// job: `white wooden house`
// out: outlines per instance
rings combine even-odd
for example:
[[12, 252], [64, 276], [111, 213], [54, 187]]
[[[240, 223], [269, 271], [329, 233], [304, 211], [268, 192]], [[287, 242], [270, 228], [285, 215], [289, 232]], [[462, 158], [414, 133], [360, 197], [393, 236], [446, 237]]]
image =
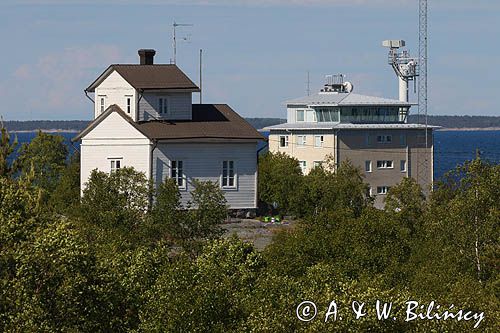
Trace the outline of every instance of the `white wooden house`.
[[182, 204], [191, 199], [190, 192], [193, 188], [193, 180], [213, 181], [219, 184], [231, 209], [255, 209], [257, 205], [257, 142], [266, 139], [226, 104], [192, 104], [192, 92], [199, 92], [199, 88], [174, 64], [154, 64], [155, 50], [139, 50], [140, 64], [128, 65], [110, 65], [85, 91], [87, 95], [94, 93], [94, 120], [73, 141], [81, 140], [81, 188], [84, 189], [92, 170], [96, 169], [107, 172], [127, 166], [142, 172], [157, 184], [169, 177], [175, 179], [180, 189]]

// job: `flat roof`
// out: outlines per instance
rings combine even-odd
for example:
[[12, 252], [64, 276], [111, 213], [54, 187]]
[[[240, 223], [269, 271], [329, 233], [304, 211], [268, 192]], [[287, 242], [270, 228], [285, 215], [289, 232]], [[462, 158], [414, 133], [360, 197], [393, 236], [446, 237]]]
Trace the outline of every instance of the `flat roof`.
[[[276, 130], [316, 130], [320, 129], [324, 130], [347, 129], [425, 129], [426, 125], [425, 124], [405, 123], [389, 123], [385, 124], [377, 123], [371, 124], [367, 123], [363, 124], [343, 123], [286, 123], [277, 125], [265, 127], [263, 130], [267, 131]], [[432, 129], [441, 128], [440, 126], [427, 125], [427, 128]]]

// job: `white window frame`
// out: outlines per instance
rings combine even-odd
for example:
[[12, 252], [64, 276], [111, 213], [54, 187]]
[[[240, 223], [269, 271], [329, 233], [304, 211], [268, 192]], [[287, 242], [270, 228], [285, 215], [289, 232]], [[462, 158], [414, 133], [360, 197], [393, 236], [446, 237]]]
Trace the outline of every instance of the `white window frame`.
[[377, 169], [393, 169], [394, 167], [394, 162], [391, 160], [378, 160], [377, 163]]
[[99, 108], [100, 114], [104, 113], [104, 112], [106, 109], [106, 95], [100, 95], [98, 96], [99, 102]]
[[[299, 122], [305, 122], [306, 118], [306, 114], [305, 110], [296, 110], [296, 121]], [[302, 115], [302, 120], [299, 120], [299, 113], [303, 114]]]
[[[233, 190], [237, 189], [238, 184], [238, 180], [236, 166], [236, 161], [234, 160], [223, 160], [222, 163], [222, 169], [220, 183], [222, 189], [233, 189]], [[230, 166], [232, 162], [232, 166], [233, 176], [231, 177], [230, 172], [231, 169]], [[233, 178], [233, 185], [229, 184], [231, 178]], [[226, 176], [224, 174], [224, 170], [227, 169]], [[223, 184], [226, 183], [225, 185]]]
[[406, 172], [407, 170], [407, 161], [405, 160], [400, 160], [400, 171], [402, 172]]
[[[289, 136], [287, 135], [280, 135], [279, 138], [279, 147], [282, 148], [288, 148], [289, 144]], [[283, 146], [282, 144], [282, 139], [284, 139], [283, 143], [285, 144]]]
[[313, 161], [313, 168], [321, 167], [323, 163], [323, 161]]
[[169, 102], [169, 98], [163, 96], [158, 98], [158, 113], [161, 115], [170, 115], [170, 109]]
[[134, 96], [128, 95], [125, 96], [126, 100], [126, 112], [127, 114], [131, 114], [132, 110], [132, 97]]
[[386, 144], [392, 143], [392, 135], [377, 135], [377, 143], [381, 143]]
[[[324, 143], [324, 136], [322, 135], [315, 135], [314, 138], [314, 147], [317, 148], [322, 148]], [[318, 140], [319, 138], [319, 141]], [[319, 146], [318, 144], [319, 143]]]
[[178, 159], [176, 160], [171, 160], [170, 163], [170, 178], [175, 180], [176, 183], [179, 189], [184, 190], [185, 190], [187, 186], [186, 177], [184, 172], [185, 166], [184, 160]]
[[296, 144], [298, 148], [305, 148], [306, 146], [307, 140], [307, 136], [305, 135], [298, 135], [296, 139]]
[[365, 163], [365, 172], [371, 173], [373, 169], [372, 168], [372, 161], [370, 160], [366, 160]]
[[307, 170], [307, 161], [299, 161], [299, 165], [303, 174], [305, 175], [305, 174]]
[[110, 173], [112, 173], [122, 168], [123, 166], [123, 158], [121, 157], [109, 157], [108, 160], [110, 164]]
[[390, 187], [388, 186], [377, 186], [377, 195], [386, 195], [389, 191]]

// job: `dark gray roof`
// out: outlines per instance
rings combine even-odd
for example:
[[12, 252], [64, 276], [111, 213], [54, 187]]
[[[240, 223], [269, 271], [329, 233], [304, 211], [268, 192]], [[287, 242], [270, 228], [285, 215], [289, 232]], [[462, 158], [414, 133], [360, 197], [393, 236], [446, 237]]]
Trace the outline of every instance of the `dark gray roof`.
[[155, 140], [190, 139], [214, 139], [267, 140], [260, 133], [226, 104], [192, 104], [192, 120], [171, 120], [173, 121], [161, 120], [151, 121], [136, 123], [117, 105], [111, 105], [71, 141], [78, 141], [94, 128], [112, 112], [118, 113], [141, 133], [150, 139]]
[[195, 92], [199, 90], [198, 86], [189, 79], [186, 74], [179, 69], [175, 64], [155, 64], [151, 65], [129, 64], [112, 64], [90, 85], [84, 90], [88, 92], [94, 92], [96, 87], [110, 74], [115, 70], [117, 72], [132, 86], [136, 89], [141, 90], [165, 89], [174, 90], [187, 90]]
[[265, 140], [265, 138], [252, 126], [226, 104], [192, 104], [192, 120], [172, 121], [149, 121], [138, 124], [138, 129], [152, 139], [185, 139], [208, 138], [237, 139], [242, 139]]

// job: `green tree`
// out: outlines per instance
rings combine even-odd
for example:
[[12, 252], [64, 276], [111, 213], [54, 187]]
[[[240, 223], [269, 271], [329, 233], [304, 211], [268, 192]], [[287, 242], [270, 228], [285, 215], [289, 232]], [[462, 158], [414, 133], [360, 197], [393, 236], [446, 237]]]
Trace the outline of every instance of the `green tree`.
[[29, 143], [24, 143], [19, 150], [19, 155], [15, 164], [16, 168], [23, 174], [29, 173], [33, 167], [35, 176], [34, 183], [51, 194], [59, 180], [60, 176], [66, 165], [68, 149], [64, 142], [63, 136], [49, 134], [39, 131], [36, 137]]
[[302, 173], [297, 159], [291, 157], [283, 153], [272, 153], [271, 152], [259, 157], [259, 171], [258, 185], [259, 201], [264, 205], [266, 213], [275, 206], [281, 214], [291, 213], [292, 209], [292, 200], [295, 195], [297, 190], [302, 185]]
[[51, 196], [50, 197], [49, 204], [57, 213], [67, 215], [74, 215], [78, 209], [77, 206], [80, 202], [80, 157], [78, 153], [71, 156], [71, 157], [67, 165], [62, 171], [57, 184]]
[[13, 171], [11, 163], [9, 163], [9, 157], [15, 152], [17, 145], [17, 136], [12, 144], [10, 140], [10, 135], [6, 128], [4, 127], [3, 120], [0, 119], [0, 177], [8, 177], [12, 175]]
[[340, 210], [344, 210], [349, 212], [355, 216], [359, 216], [364, 208], [370, 205], [371, 199], [366, 196], [368, 186], [364, 183], [360, 170], [353, 166], [349, 161], [345, 161], [339, 167], [335, 167], [328, 162], [322, 166], [314, 168], [308, 175], [304, 176], [301, 188], [295, 188], [295, 194], [292, 200], [294, 209], [300, 216], [313, 217], [309, 220], [314, 221], [314, 217], [329, 211]]
[[220, 188], [216, 183], [211, 182], [193, 181], [194, 189], [191, 193], [191, 198], [186, 207], [182, 207], [180, 200], [180, 194], [177, 185], [173, 179], [167, 179], [164, 183], [160, 184], [156, 193], [156, 199], [150, 215], [152, 229], [157, 234], [164, 234], [177, 245], [189, 250], [196, 251], [204, 240], [219, 238], [224, 233], [220, 226], [228, 216], [228, 208], [224, 194]]

